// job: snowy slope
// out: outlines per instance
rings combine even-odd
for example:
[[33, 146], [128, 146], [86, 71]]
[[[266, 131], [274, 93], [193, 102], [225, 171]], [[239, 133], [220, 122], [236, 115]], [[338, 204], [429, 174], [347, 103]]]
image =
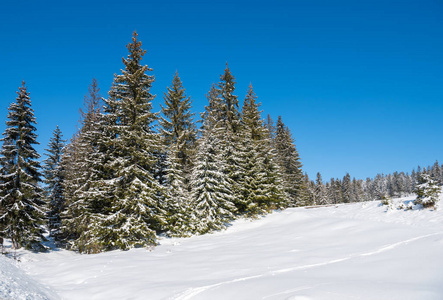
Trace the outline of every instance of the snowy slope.
[[27, 275], [21, 270], [15, 266], [15, 261], [4, 256], [0, 254], [0, 299], [5, 300], [9, 300], [46, 299], [59, 299], [59, 297], [53, 292]]
[[183, 239], [163, 239], [160, 246], [153, 249], [136, 249], [126, 252], [116, 251], [94, 255], [81, 255], [62, 250], [44, 254], [23, 253], [20, 266], [35, 280], [51, 287], [64, 299], [280, 299], [304, 300], [311, 299], [443, 299], [443, 210], [400, 210], [388, 211], [386, 206], [379, 206], [379, 201], [355, 204], [311, 209], [298, 208], [277, 212], [255, 221], [238, 220], [228, 230], [214, 234]]

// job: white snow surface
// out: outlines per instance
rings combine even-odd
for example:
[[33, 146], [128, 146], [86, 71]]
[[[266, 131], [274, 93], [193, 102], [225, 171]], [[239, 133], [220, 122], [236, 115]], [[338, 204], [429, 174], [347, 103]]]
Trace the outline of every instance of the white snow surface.
[[52, 291], [26, 274], [16, 266], [17, 262], [14, 260], [6, 258], [6, 256], [0, 255], [0, 299], [5, 300], [26, 300], [37, 299], [41, 300], [48, 299], [59, 299], [59, 297]]
[[[57, 295], [62, 299], [194, 299], [264, 299], [268, 300], [283, 299], [293, 300], [400, 299], [443, 299], [443, 211], [430, 209], [390, 210], [378, 201], [309, 209], [295, 208], [273, 213], [257, 220], [237, 220], [226, 230], [212, 234], [187, 238], [164, 238], [160, 240], [161, 245], [151, 249], [135, 249], [128, 251], [115, 251], [93, 255], [82, 255], [64, 250], [41, 254], [20, 251], [20, 271], [4, 258], [0, 257], [0, 299], [58, 299]], [[393, 201], [410, 201], [412, 197]]]

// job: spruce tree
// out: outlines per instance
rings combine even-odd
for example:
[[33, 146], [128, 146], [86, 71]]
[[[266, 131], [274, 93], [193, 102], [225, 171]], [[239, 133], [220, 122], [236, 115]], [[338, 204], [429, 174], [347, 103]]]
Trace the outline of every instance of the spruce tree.
[[306, 188], [303, 178], [302, 166], [298, 152], [295, 146], [293, 138], [291, 136], [290, 130], [286, 127], [282, 121], [281, 116], [279, 116], [276, 127], [276, 135], [274, 140], [274, 144], [277, 152], [277, 161], [280, 167], [282, 174], [282, 179], [285, 186], [285, 190], [288, 195], [290, 204], [292, 206], [301, 206], [306, 200]]
[[166, 220], [166, 224], [167, 234], [170, 236], [183, 237], [190, 236], [195, 231], [194, 224], [195, 218], [193, 209], [191, 205], [191, 197], [186, 185], [181, 166], [181, 162], [179, 154], [180, 152], [177, 144], [172, 144], [167, 153], [166, 170], [165, 195], [164, 202], [165, 200]]
[[57, 126], [53, 133], [53, 136], [50, 140], [45, 154], [47, 158], [44, 162], [43, 167], [44, 183], [46, 184], [45, 189], [47, 204], [49, 208], [48, 215], [48, 226], [50, 235], [57, 239], [60, 238], [61, 218], [61, 214], [65, 208], [65, 200], [63, 187], [64, 185], [64, 169], [60, 159], [62, 158], [65, 145], [65, 141], [62, 136], [61, 130]]
[[161, 126], [161, 133], [164, 139], [165, 145], [167, 150], [174, 144], [178, 151], [177, 153], [179, 161], [179, 165], [184, 175], [188, 174], [192, 167], [192, 158], [195, 147], [196, 135], [197, 133], [194, 121], [194, 115], [196, 114], [190, 112], [192, 102], [191, 98], [186, 96], [184, 88], [177, 72], [176, 72], [173, 79], [171, 87], [167, 87], [168, 92], [164, 94], [165, 105], [161, 106], [164, 117], [160, 118], [159, 122]]
[[310, 179], [307, 173], [305, 173], [303, 177], [303, 184], [305, 188], [305, 198], [302, 204], [298, 202], [298, 206], [304, 206], [313, 205], [317, 205], [315, 195], [315, 182], [311, 180]]
[[231, 189], [233, 186], [232, 180], [228, 175], [225, 158], [223, 157], [224, 145], [224, 139], [226, 130], [223, 119], [221, 117], [221, 109], [222, 103], [219, 89], [214, 84], [207, 95], [208, 103], [202, 116], [203, 122], [201, 130], [201, 137], [198, 141], [197, 151], [191, 179], [191, 201], [195, 216], [193, 220], [194, 231], [201, 234], [211, 231], [225, 228], [227, 222], [233, 219], [237, 210], [234, 204], [234, 197]]
[[14, 248], [24, 247], [36, 251], [42, 251], [46, 248], [41, 244], [44, 239], [42, 226], [45, 222], [45, 209], [42, 190], [39, 186], [40, 180], [40, 164], [37, 160], [40, 156], [32, 145], [38, 145], [35, 125], [36, 121], [24, 80], [17, 94], [16, 102], [11, 103], [6, 123], [6, 128], [2, 139], [3, 143], [0, 153], [0, 212], [1, 210], [0, 221], [1, 235], [10, 239]]
[[324, 184], [320, 173], [318, 172], [317, 174], [315, 188], [315, 200], [316, 204], [320, 205], [324, 205], [329, 203], [329, 201], [326, 188]]
[[220, 93], [221, 107], [220, 105], [221, 113], [221, 119], [225, 128], [227, 132], [237, 133], [240, 129], [240, 116], [238, 96], [234, 95], [235, 91], [235, 86], [236, 82], [234, 77], [231, 73], [227, 63], [224, 74], [220, 75], [220, 81], [218, 86]]
[[225, 172], [223, 172], [224, 166], [224, 161], [221, 156], [220, 147], [220, 141], [213, 132], [217, 128], [206, 128], [199, 141], [196, 161], [191, 178], [192, 188], [192, 206], [194, 210], [195, 217], [194, 222], [195, 233], [203, 234], [204, 233], [226, 228], [226, 223], [233, 219], [236, 208], [233, 202], [232, 192], [230, 190], [229, 178]]
[[83, 108], [80, 109], [81, 120], [80, 121], [81, 127], [77, 133], [73, 136], [70, 142], [65, 148], [61, 161], [61, 165], [64, 170], [64, 177], [63, 186], [65, 201], [65, 209], [61, 215], [62, 222], [61, 239], [68, 247], [76, 250], [85, 251], [84, 245], [86, 241], [80, 238], [85, 231], [91, 220], [90, 216], [94, 207], [101, 207], [102, 205], [97, 203], [97, 199], [103, 196], [97, 188], [93, 188], [93, 184], [104, 176], [104, 159], [99, 150], [100, 142], [106, 133], [101, 116], [101, 96], [97, 81], [94, 78], [88, 89], [89, 93], [84, 98]]
[[154, 77], [145, 73], [153, 70], [146, 65], [141, 65], [141, 61], [146, 52], [141, 47], [141, 42], [137, 40], [137, 35], [134, 31], [131, 43], [127, 45], [129, 52], [127, 59], [122, 59], [125, 67], [121, 75], [116, 75], [108, 97], [105, 101], [105, 113], [102, 118], [106, 127], [104, 136], [100, 142], [99, 153], [104, 159], [104, 172], [107, 176], [92, 183], [100, 197], [96, 199], [100, 209], [91, 214], [91, 222], [84, 234], [85, 240], [89, 240], [87, 247], [99, 251], [117, 249], [126, 250], [135, 247], [142, 247], [156, 244], [156, 231], [164, 230], [165, 220], [165, 212], [161, 202], [164, 197], [164, 189], [154, 177], [157, 170], [159, 153], [161, 153], [161, 137], [153, 129], [154, 123], [158, 118], [158, 114], [151, 112], [153, 96], [150, 91]]
[[441, 188], [436, 180], [434, 180], [429, 174], [423, 173], [419, 176], [419, 183], [414, 191], [418, 195], [415, 201], [415, 204], [420, 204], [424, 207], [437, 207], [439, 202], [439, 196], [441, 192]]
[[348, 172], [343, 178], [342, 184], [343, 202], [346, 203], [351, 203], [352, 201], [352, 188], [351, 184], [352, 184], [350, 175]]
[[259, 108], [260, 104], [256, 102], [256, 96], [250, 84], [242, 109], [242, 129], [240, 134], [242, 145], [240, 153], [241, 169], [242, 174], [239, 180], [240, 190], [240, 197], [237, 203], [240, 213], [245, 213], [251, 216], [262, 213], [268, 212], [270, 209], [285, 206], [284, 202], [285, 198], [283, 190], [283, 186], [280, 180], [278, 167], [276, 163], [275, 152], [271, 145], [270, 135], [266, 126], [261, 118]]
[[221, 135], [217, 136], [221, 140], [220, 148], [222, 152], [221, 157], [224, 160], [225, 172], [229, 178], [230, 187], [229, 188], [233, 194], [234, 198], [234, 203], [238, 209], [242, 207], [241, 198], [242, 188], [240, 184], [242, 175], [241, 162], [241, 131], [244, 129], [241, 123], [238, 98], [235, 94], [235, 86], [236, 82], [227, 64], [224, 72], [220, 77], [220, 81], [218, 85], [218, 96], [220, 113], [219, 113], [217, 122], [220, 129], [223, 130], [216, 132]]
[[272, 141], [275, 137], [276, 128], [275, 127], [274, 122], [270, 114], [268, 114], [266, 120], [266, 126], [268, 130], [269, 136], [271, 140]]

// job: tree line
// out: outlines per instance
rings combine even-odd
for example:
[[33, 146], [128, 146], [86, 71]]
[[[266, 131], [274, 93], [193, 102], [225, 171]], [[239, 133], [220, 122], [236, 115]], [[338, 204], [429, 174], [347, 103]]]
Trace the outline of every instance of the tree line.
[[85, 253], [96, 253], [104, 251], [156, 245], [159, 234], [181, 237], [207, 233], [225, 228], [232, 220], [242, 217], [254, 218], [276, 209], [300, 206], [361, 201], [411, 193], [415, 184], [415, 175], [395, 174], [386, 176], [382, 175], [365, 181], [352, 179], [348, 173], [342, 180], [334, 179], [324, 185], [320, 172], [315, 183], [304, 172], [291, 132], [279, 116], [275, 125], [270, 115], [263, 121], [256, 95], [251, 84], [241, 106], [235, 90], [236, 81], [227, 64], [218, 82], [213, 84], [206, 96], [207, 104], [200, 116], [199, 127], [192, 111], [192, 99], [187, 95], [177, 71], [171, 85], [164, 94], [160, 113], [152, 112], [152, 102], [155, 97], [149, 92], [154, 80], [152, 69], [141, 63], [145, 53], [134, 31], [121, 74], [116, 75], [106, 98], [102, 97], [96, 80], [92, 81], [82, 109], [80, 130], [67, 142], [57, 126], [45, 152], [46, 159], [41, 163], [33, 145], [37, 145], [36, 122], [28, 91], [24, 82], [17, 93], [16, 101], [9, 106], [2, 147], [0, 153], [0, 235], [11, 239], [14, 248], [24, 247], [36, 251], [44, 251], [45, 229], [59, 246]]
[[310, 180], [307, 174], [304, 175], [305, 185], [307, 187], [308, 201], [311, 205], [318, 205], [359, 202], [363, 201], [382, 200], [407, 196], [416, 193], [417, 185], [424, 183], [424, 177], [434, 181], [438, 185], [443, 185], [443, 167], [437, 160], [433, 165], [424, 168], [418, 167], [412, 170], [411, 174], [400, 172], [395, 172], [392, 174], [378, 174], [373, 178], [366, 178], [366, 180], [352, 178], [348, 172], [342, 179], [337, 178], [333, 178], [328, 182], [324, 183], [321, 174], [318, 172], [315, 180]]

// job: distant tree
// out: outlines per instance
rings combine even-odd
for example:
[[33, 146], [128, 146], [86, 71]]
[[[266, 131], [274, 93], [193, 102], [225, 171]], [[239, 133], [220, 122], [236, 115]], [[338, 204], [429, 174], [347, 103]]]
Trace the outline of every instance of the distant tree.
[[349, 173], [347, 173], [343, 178], [342, 184], [343, 202], [346, 203], [351, 203], [352, 201], [352, 193], [351, 178]]
[[431, 177], [440, 184], [442, 184], [442, 170], [437, 160], [432, 167], [431, 176]]
[[353, 177], [352, 184], [352, 201], [355, 202], [359, 202], [364, 201], [363, 180], [358, 180], [354, 178]]
[[301, 205], [300, 202], [298, 205], [300, 206], [317, 205], [315, 195], [315, 182], [311, 180], [310, 179], [307, 173], [305, 173], [303, 177], [303, 185], [305, 188], [305, 196], [303, 201]]
[[329, 203], [326, 186], [324, 185], [320, 172], [317, 173], [315, 188], [315, 203], [319, 205], [324, 205]]
[[60, 159], [62, 158], [65, 145], [61, 131], [58, 126], [57, 126], [53, 133], [53, 136], [50, 140], [45, 154], [47, 158], [43, 163], [43, 171], [45, 187], [45, 194], [49, 208], [48, 215], [48, 226], [50, 235], [57, 239], [60, 238], [61, 220], [61, 214], [65, 208], [65, 199], [63, 185], [64, 187], [64, 169]]
[[32, 145], [38, 145], [35, 125], [36, 121], [24, 80], [17, 94], [16, 102], [11, 103], [6, 123], [6, 128], [2, 139], [3, 143], [0, 153], [0, 212], [0, 223], [1, 235], [11, 239], [13, 247], [17, 249], [23, 246], [27, 249], [38, 251], [46, 250], [42, 243], [44, 239], [42, 226], [46, 221], [45, 214], [46, 210], [43, 198], [43, 192], [39, 185], [41, 181], [39, 172], [40, 164], [37, 160], [40, 156]]

